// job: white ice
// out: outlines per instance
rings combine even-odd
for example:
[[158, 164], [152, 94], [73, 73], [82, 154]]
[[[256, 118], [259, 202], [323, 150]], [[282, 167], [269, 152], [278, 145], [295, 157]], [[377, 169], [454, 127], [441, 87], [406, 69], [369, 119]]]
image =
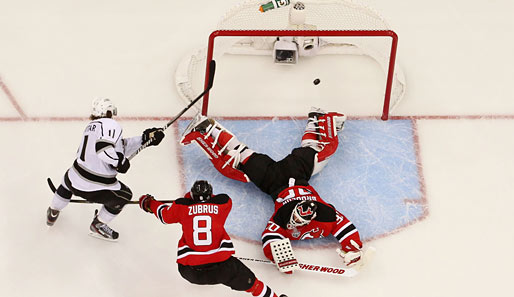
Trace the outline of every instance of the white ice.
[[[221, 15], [240, 1], [162, 1], [113, 0], [109, 1], [20, 0], [15, 1], [0, 0], [0, 133], [2, 140], [0, 181], [2, 213], [0, 217], [0, 297], [57, 296], [131, 297], [136, 296], [250, 296], [221, 286], [205, 287], [188, 284], [177, 272], [175, 261], [180, 226], [163, 225], [134, 206], [129, 206], [110, 224], [122, 234], [118, 243], [111, 243], [86, 236], [95, 205], [68, 205], [53, 228], [45, 226], [45, 212], [52, 198], [45, 181], [50, 175], [57, 183], [73, 160], [92, 98], [99, 95], [108, 96], [117, 102], [126, 136], [137, 135], [147, 127], [160, 126], [184, 108], [184, 102], [178, 98], [173, 82], [175, 68], [183, 56], [193, 49], [204, 46]], [[368, 0], [369, 4], [383, 14], [400, 37], [398, 56], [407, 79], [407, 94], [394, 114], [415, 117], [429, 213], [426, 218], [393, 234], [368, 242], [378, 250], [375, 259], [357, 278], [344, 279], [303, 272], [292, 276], [280, 274], [272, 265], [248, 264], [256, 275], [278, 292], [293, 296], [430, 296], [511, 296], [514, 238], [512, 224], [514, 181], [514, 89], [511, 85], [514, 78], [514, 36], [513, 1], [382, 1]], [[177, 136], [169, 132], [162, 144], [144, 151], [133, 160], [131, 170], [121, 178], [138, 195], [149, 192], [162, 199], [173, 199], [183, 194], [182, 178], [176, 154]], [[269, 104], [264, 97], [260, 102], [251, 102], [252, 113], [263, 116], [287, 115], [303, 116], [311, 102]], [[298, 250], [297, 257], [314, 263], [331, 264], [339, 262], [335, 251], [325, 249], [320, 251]], [[251, 113], [227, 106], [235, 96], [218, 96], [212, 106], [214, 114], [230, 116]], [[260, 246], [235, 239], [237, 255], [262, 258]], [[325, 104], [331, 108], [340, 106], [327, 87], [332, 77], [322, 80], [322, 98], [316, 97], [314, 105]], [[226, 82], [212, 90], [222, 94], [234, 91], [242, 102], [247, 98], [243, 88], [238, 91]], [[230, 74], [230, 70], [220, 68], [220, 78]], [[377, 115], [380, 110], [374, 104], [370, 114]], [[357, 115], [367, 115], [361, 110], [356, 110]]]

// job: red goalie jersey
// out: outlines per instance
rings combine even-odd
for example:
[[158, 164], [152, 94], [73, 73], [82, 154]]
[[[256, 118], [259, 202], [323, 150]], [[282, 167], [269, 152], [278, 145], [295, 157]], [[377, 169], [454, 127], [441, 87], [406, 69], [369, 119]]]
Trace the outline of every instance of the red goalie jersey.
[[224, 227], [224, 224], [232, 206], [232, 202], [229, 196], [222, 194], [212, 196], [208, 201], [203, 203], [195, 202], [187, 193], [185, 198], [176, 199], [171, 206], [154, 200], [150, 204], [150, 209], [163, 224], [180, 223], [182, 226], [182, 236], [178, 243], [177, 262], [184, 265], [199, 265], [220, 262], [228, 259], [235, 251], [231, 240]]
[[[346, 252], [357, 249], [349, 242], [353, 239], [361, 248], [362, 246], [359, 233], [353, 223], [331, 205], [322, 200], [312, 186], [298, 186], [296, 185], [285, 189], [279, 193], [275, 201], [275, 211], [268, 223], [266, 228], [262, 234], [262, 240], [264, 253], [267, 258], [273, 261], [270, 245], [271, 242], [287, 238], [291, 240], [302, 240], [316, 238], [323, 238], [331, 234], [338, 240], [341, 245], [341, 249]], [[287, 226], [290, 221], [293, 210], [298, 203], [306, 200], [313, 201], [317, 206], [316, 217], [306, 225], [290, 229]]]

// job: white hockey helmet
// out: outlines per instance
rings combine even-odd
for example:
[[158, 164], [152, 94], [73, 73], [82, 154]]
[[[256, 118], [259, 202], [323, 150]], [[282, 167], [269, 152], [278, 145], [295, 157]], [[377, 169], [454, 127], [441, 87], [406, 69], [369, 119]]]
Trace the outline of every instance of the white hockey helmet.
[[104, 117], [106, 116], [108, 111], [112, 112], [112, 116], [116, 116], [117, 114], [117, 109], [113, 102], [110, 99], [102, 97], [98, 97], [100, 98], [95, 98], [92, 103], [92, 109], [91, 114], [96, 117]]

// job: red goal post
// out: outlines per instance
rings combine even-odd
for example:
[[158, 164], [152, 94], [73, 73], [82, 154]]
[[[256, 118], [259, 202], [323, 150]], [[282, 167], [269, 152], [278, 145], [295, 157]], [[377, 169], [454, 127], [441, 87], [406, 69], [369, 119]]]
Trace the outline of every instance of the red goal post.
[[[235, 37], [240, 36], [280, 37], [289, 36], [319, 37], [328, 36], [374, 37], [391, 37], [391, 45], [389, 57], [389, 63], [386, 75], [386, 87], [381, 119], [386, 121], [389, 116], [391, 96], [394, 76], [398, 38], [397, 34], [391, 30], [323, 30], [319, 31], [313, 30], [218, 30], [210, 33], [207, 51], [205, 84], [204, 87], [207, 88], [209, 77], [209, 66], [210, 62], [213, 58], [213, 54], [215, 38], [225, 36]], [[202, 114], [206, 115], [208, 110], [209, 91], [204, 96], [202, 108]]]

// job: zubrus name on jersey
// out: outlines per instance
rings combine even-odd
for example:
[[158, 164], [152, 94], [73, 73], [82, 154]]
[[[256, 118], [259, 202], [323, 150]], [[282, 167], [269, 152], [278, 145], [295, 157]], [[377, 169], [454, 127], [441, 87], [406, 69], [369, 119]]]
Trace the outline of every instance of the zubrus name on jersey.
[[188, 214], [191, 215], [206, 213], [214, 214], [218, 214], [218, 206], [216, 205], [209, 205], [195, 204], [197, 205], [192, 205], [188, 207], [189, 211]]

